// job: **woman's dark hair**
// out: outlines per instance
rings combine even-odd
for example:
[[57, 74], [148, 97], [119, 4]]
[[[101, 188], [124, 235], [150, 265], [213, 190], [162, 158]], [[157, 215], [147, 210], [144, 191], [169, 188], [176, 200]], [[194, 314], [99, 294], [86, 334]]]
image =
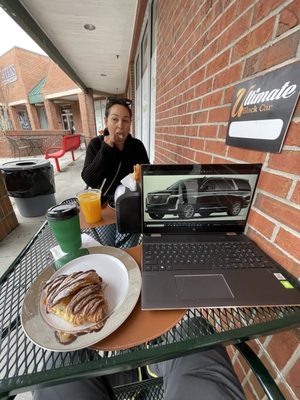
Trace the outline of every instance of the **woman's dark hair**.
[[116, 104], [124, 106], [129, 111], [130, 117], [131, 119], [132, 117], [132, 109], [131, 111], [132, 100], [124, 98], [108, 97], [107, 99], [105, 111], [105, 115], [106, 119], [109, 115], [111, 106], [116, 105]]

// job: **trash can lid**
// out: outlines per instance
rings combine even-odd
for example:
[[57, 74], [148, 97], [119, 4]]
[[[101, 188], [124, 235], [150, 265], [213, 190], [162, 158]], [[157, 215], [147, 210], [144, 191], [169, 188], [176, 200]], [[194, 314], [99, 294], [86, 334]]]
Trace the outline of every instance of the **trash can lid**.
[[6, 171], [23, 170], [27, 170], [39, 168], [44, 167], [51, 165], [50, 161], [42, 159], [24, 159], [22, 160], [12, 161], [1, 164], [0, 165], [0, 169]]
[[68, 219], [78, 214], [79, 212], [79, 207], [75, 204], [59, 204], [61, 205], [56, 205], [48, 209], [48, 210], [46, 214], [46, 218], [48, 221], [52, 221], [63, 220]]

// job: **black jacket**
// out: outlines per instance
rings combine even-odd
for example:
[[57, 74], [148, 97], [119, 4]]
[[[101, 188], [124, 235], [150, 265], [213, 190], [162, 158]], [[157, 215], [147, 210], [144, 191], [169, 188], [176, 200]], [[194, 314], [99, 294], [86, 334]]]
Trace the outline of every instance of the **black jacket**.
[[100, 188], [104, 178], [107, 178], [105, 184], [102, 190], [102, 195], [105, 197], [113, 196], [116, 188], [125, 176], [133, 172], [133, 166], [137, 164], [149, 164], [149, 159], [145, 148], [142, 142], [138, 139], [134, 138], [129, 134], [125, 142], [124, 149], [121, 151], [115, 147], [110, 146], [104, 142], [104, 137], [100, 136], [93, 138], [90, 142], [87, 149], [85, 161], [81, 176], [88, 186], [94, 188]]

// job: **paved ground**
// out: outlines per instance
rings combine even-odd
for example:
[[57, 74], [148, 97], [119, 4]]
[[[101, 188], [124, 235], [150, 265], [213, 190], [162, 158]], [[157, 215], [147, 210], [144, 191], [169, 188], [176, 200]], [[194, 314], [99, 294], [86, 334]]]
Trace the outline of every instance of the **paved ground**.
[[[10, 197], [12, 203], [18, 220], [19, 224], [5, 239], [0, 242], [0, 275], [2, 275], [16, 257], [45, 220], [45, 216], [35, 217], [25, 217], [21, 216], [13, 198]], [[57, 204], [58, 203], [67, 198], [72, 197], [80, 190], [84, 189], [85, 184], [81, 178], [81, 172], [83, 165], [85, 154], [85, 150], [77, 150], [75, 153], [75, 161], [73, 162], [70, 153], [68, 153], [60, 159], [61, 173], [54, 172], [56, 191], [55, 196]], [[0, 164], [10, 161], [12, 159], [4, 159], [0, 159]], [[36, 158], [43, 158], [42, 156], [38, 156]]]
[[[21, 216], [15, 203], [13, 198], [10, 198], [14, 208], [19, 224], [5, 239], [0, 242], [0, 275], [2, 275], [45, 220], [44, 216], [28, 218]], [[77, 150], [75, 153], [75, 162], [72, 161], [71, 154], [68, 153], [60, 159], [61, 173], [54, 172], [56, 191], [56, 202], [58, 203], [67, 198], [76, 196], [74, 195], [81, 190], [85, 188], [85, 184], [81, 178], [81, 171], [83, 166], [85, 155], [85, 150]], [[32, 400], [31, 392], [27, 392], [16, 396], [15, 400]], [[14, 159], [0, 158], [0, 164], [13, 160]], [[43, 159], [43, 156], [36, 156], [36, 159], [39, 158]], [[33, 157], [28, 157], [25, 159], [32, 158]]]

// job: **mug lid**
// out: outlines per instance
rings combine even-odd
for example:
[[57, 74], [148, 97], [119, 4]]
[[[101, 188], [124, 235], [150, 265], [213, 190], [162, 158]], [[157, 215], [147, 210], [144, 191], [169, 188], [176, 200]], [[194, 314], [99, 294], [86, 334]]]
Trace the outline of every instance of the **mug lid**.
[[53, 221], [69, 219], [70, 218], [77, 215], [79, 212], [79, 207], [75, 204], [61, 204], [52, 207], [47, 210], [46, 216], [47, 220]]

